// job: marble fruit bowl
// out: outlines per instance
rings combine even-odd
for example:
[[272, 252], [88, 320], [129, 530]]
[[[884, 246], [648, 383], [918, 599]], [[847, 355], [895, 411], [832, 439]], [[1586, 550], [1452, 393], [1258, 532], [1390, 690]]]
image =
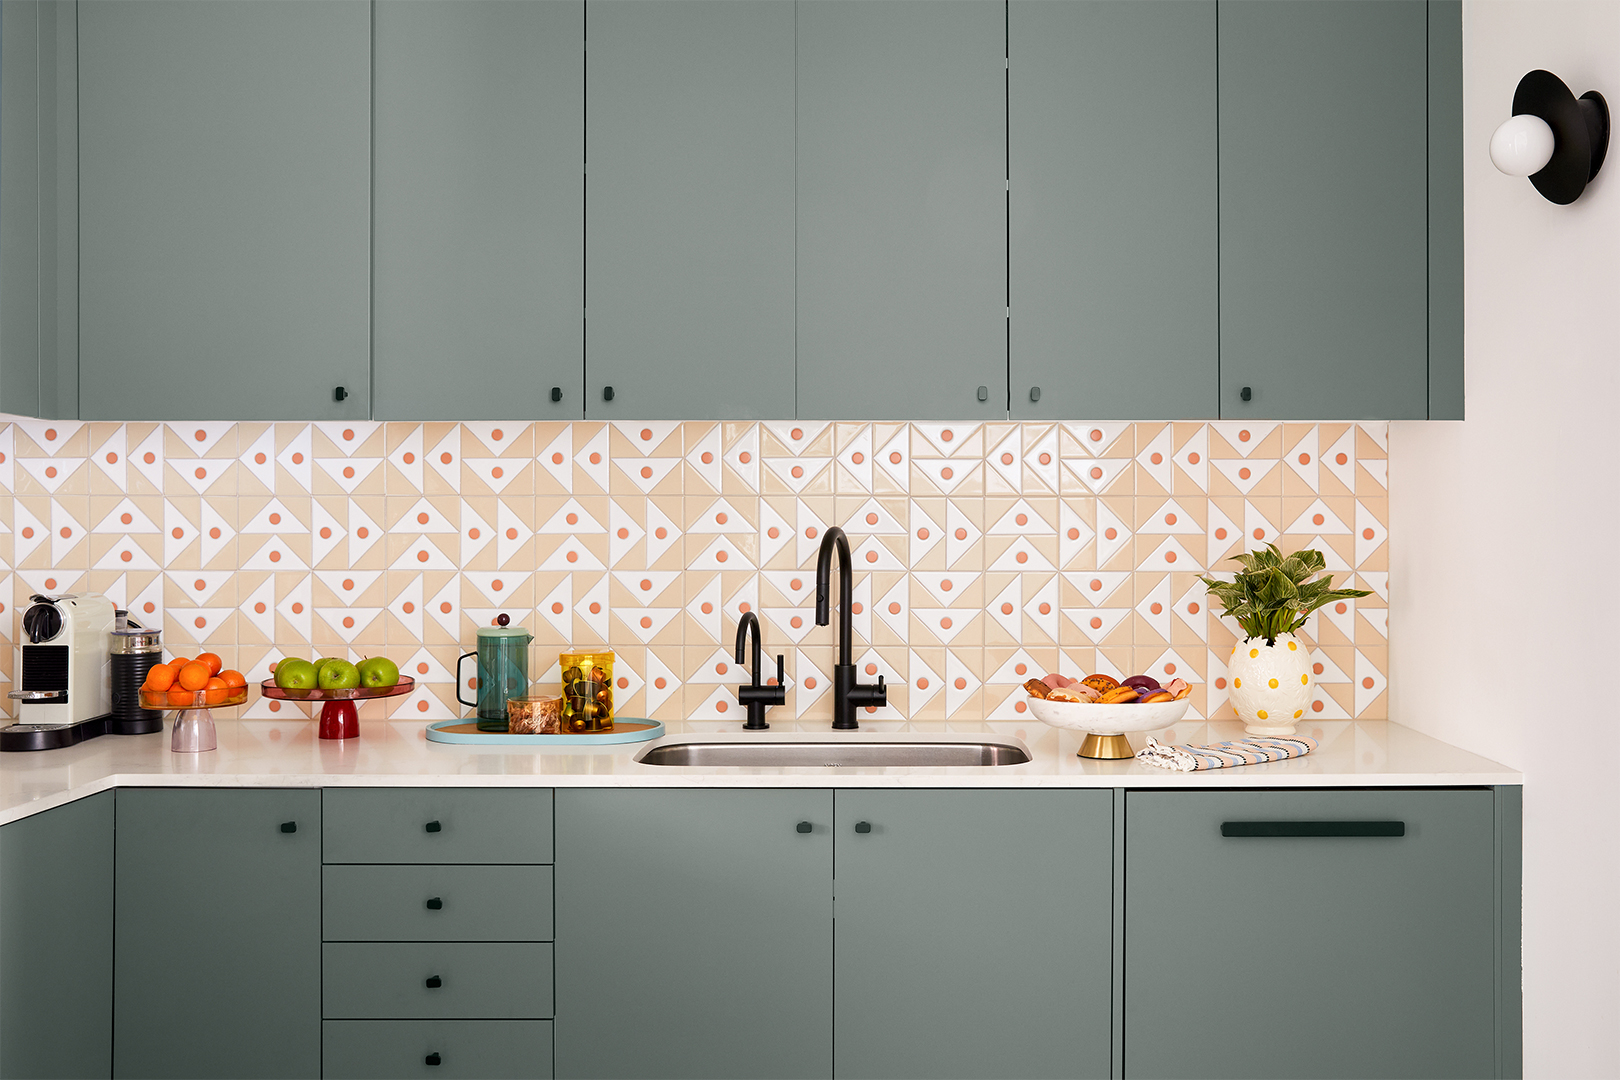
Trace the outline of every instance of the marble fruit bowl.
[[1081, 731], [1088, 734], [1079, 751], [1079, 756], [1094, 758], [1122, 758], [1134, 756], [1124, 734], [1163, 729], [1181, 720], [1190, 706], [1190, 697], [1172, 701], [1147, 704], [1127, 703], [1110, 704], [1065, 702], [1029, 697], [1029, 710], [1037, 719], [1050, 726]]

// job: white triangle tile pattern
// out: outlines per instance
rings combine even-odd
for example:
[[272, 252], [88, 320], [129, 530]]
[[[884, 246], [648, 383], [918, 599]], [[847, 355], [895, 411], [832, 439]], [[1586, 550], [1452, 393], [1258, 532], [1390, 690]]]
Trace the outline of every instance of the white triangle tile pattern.
[[[1387, 434], [1384, 425], [1214, 422], [1013, 424], [877, 423], [76, 423], [0, 417], [0, 629], [12, 645], [31, 592], [102, 591], [163, 630], [172, 655], [210, 648], [257, 677], [284, 654], [392, 655], [420, 683], [413, 695], [367, 705], [368, 715], [431, 720], [460, 715], [456, 663], [480, 626], [503, 612], [534, 633], [537, 678], [563, 646], [608, 644], [619, 650], [618, 703], [626, 714], [733, 724], [743, 668], [729, 659], [738, 617], [756, 610], [765, 626], [766, 678], [783, 654], [789, 702], [777, 722], [820, 726], [831, 716], [826, 673], [833, 659], [832, 631], [814, 625], [814, 563], [824, 529], [841, 523], [857, 563], [854, 654], [866, 680], [884, 675], [892, 704], [868, 717], [875, 724], [1025, 719], [1019, 684], [1048, 670], [1183, 677], [1193, 684], [1196, 718], [1230, 717], [1224, 663], [1236, 628], [1210, 611], [1200, 574], [1230, 572], [1230, 556], [1262, 542], [1321, 548], [1337, 578], [1374, 592], [1320, 611], [1306, 626], [1317, 671], [1317, 718], [1387, 716], [1388, 592]], [[0, 648], [0, 682], [14, 676], [16, 653]], [[255, 699], [248, 712], [266, 716], [294, 706]]]

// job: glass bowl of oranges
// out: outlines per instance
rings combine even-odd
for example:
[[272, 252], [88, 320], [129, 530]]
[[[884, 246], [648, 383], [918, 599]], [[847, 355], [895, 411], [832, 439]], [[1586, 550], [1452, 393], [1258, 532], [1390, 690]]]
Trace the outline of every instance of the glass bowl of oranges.
[[151, 668], [140, 690], [141, 707], [157, 710], [184, 710], [234, 706], [245, 703], [247, 696], [247, 683], [243, 674], [233, 669], [224, 669], [221, 658], [213, 652], [204, 652], [193, 658], [181, 656]]

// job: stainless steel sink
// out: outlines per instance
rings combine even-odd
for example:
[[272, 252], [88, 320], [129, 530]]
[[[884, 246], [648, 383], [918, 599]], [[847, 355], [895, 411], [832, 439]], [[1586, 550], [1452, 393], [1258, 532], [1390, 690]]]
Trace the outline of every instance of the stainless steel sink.
[[677, 766], [812, 767], [910, 767], [993, 766], [1023, 764], [1032, 760], [1028, 749], [1018, 740], [991, 738], [958, 739], [877, 737], [870, 739], [828, 741], [808, 736], [753, 740], [683, 738], [653, 744], [636, 755], [635, 760], [648, 765]]

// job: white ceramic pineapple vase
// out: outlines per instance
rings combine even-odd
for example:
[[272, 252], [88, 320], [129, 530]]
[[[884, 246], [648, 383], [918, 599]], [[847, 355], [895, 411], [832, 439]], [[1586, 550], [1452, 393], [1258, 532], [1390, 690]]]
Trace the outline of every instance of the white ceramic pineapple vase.
[[1244, 723], [1246, 732], [1257, 735], [1282, 736], [1295, 734], [1295, 722], [1302, 718], [1310, 702], [1313, 685], [1308, 649], [1293, 634], [1281, 634], [1271, 646], [1262, 637], [1237, 643], [1229, 660], [1230, 699], [1237, 715]]

